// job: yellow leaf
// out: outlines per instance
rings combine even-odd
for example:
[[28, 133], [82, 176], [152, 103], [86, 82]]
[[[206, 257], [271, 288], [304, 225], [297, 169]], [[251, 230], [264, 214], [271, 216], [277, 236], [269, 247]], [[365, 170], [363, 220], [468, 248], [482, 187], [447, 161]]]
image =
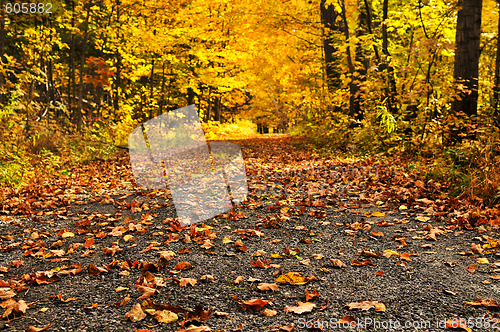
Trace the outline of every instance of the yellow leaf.
[[277, 282], [284, 283], [288, 283], [294, 285], [301, 285], [306, 283], [306, 278], [302, 275], [300, 273], [294, 272], [289, 272], [285, 275], [281, 275], [277, 278], [274, 280]]
[[381, 212], [373, 212], [371, 215], [371, 216], [376, 217], [385, 217], [385, 214]]
[[477, 263], [482, 264], [489, 264], [489, 262], [487, 258], [478, 258], [477, 261]]
[[174, 322], [178, 320], [178, 316], [176, 313], [166, 310], [158, 311], [160, 310], [156, 311], [155, 318], [159, 323], [163, 323], [168, 324]]
[[75, 235], [74, 233], [70, 232], [65, 232], [62, 234], [62, 238], [74, 237]]
[[395, 251], [388, 249], [384, 251], [383, 256], [386, 257], [390, 257], [394, 255], [395, 256], [399, 256], [399, 253]]

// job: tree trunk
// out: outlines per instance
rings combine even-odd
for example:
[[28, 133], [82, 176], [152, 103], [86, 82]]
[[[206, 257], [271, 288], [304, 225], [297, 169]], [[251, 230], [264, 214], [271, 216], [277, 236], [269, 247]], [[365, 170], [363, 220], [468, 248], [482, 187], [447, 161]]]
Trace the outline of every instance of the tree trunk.
[[397, 93], [395, 80], [394, 75], [394, 70], [389, 60], [390, 56], [388, 49], [388, 34], [387, 30], [388, 8], [388, 0], [384, 0], [383, 5], [383, 12], [382, 35], [382, 51], [384, 55], [383, 63], [382, 67], [385, 72], [386, 70], [386, 89], [387, 103], [388, 109], [391, 114], [396, 114], [397, 112], [396, 104], [395, 99]]
[[[349, 115], [353, 118], [357, 118], [361, 113], [360, 105], [359, 100], [359, 94], [360, 90], [358, 85], [354, 82], [355, 76], [354, 78], [355, 69], [351, 53], [350, 46], [348, 46], [346, 52], [347, 50], [347, 59], [350, 76], [349, 91], [350, 89], [349, 108]], [[349, 42], [349, 29], [347, 20], [346, 16], [345, 1], [341, 0], [342, 17], [344, 24], [344, 33], [346, 38], [346, 42]]]
[[150, 110], [149, 119], [152, 119], [153, 117], [153, 110], [154, 84], [154, 74], [155, 56], [157, 55], [153, 54], [152, 65], [150, 77], [150, 97], [149, 104]]
[[321, 20], [323, 27], [323, 46], [325, 65], [325, 69], [328, 89], [330, 93], [334, 92], [336, 88], [338, 88], [340, 84], [340, 74], [339, 65], [334, 56], [336, 49], [333, 45], [334, 42], [331, 36], [334, 30], [336, 30], [335, 23], [338, 14], [332, 4], [326, 6], [326, 0], [321, 0], [320, 7]]
[[454, 69], [454, 78], [455, 84], [463, 86], [463, 89], [456, 88], [456, 97], [452, 103], [452, 111], [456, 113], [461, 111], [470, 116], [477, 114], [478, 84], [479, 59], [480, 55], [481, 16], [482, 6], [482, 0], [460, 0], [458, 5], [462, 8], [458, 11], [456, 35], [456, 47]]
[[83, 115], [82, 111], [83, 107], [83, 92], [84, 88], [83, 77], [84, 68], [86, 56], [87, 41], [88, 35], [88, 28], [91, 8], [92, 6], [92, 0], [90, 0], [87, 5], [87, 10], [85, 23], [84, 28], [84, 37], [82, 43], [82, 48], [80, 58], [80, 66], [79, 81], [80, 79], [79, 88], [79, 95], [78, 106], [76, 114], [77, 131], [81, 130], [83, 119]]
[[[500, 88], [500, 16], [499, 14], [498, 21], [497, 44], [497, 48], [495, 66], [495, 76], [493, 92], [493, 98], [494, 116], [494, 120], [497, 127], [500, 128], [500, 114], [499, 110]], [[498, 2], [500, 8], [500, 0]]]
[[[1, 0], [0, 3], [0, 9], [1, 13], [0, 18], [0, 61], [3, 61], [3, 57], [5, 52], [5, 37], [6, 33], [5, 26], [5, 0]], [[5, 83], [5, 79], [2, 73], [0, 73], [0, 87], [2, 87]], [[0, 104], [1, 106], [4, 102], [4, 97], [3, 93], [0, 93]]]

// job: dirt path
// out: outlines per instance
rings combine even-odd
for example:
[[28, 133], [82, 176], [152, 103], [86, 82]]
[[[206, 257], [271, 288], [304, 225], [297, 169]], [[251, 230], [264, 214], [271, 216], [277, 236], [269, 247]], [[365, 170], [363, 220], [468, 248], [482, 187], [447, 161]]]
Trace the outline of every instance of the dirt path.
[[[0, 296], [3, 315], [0, 330], [25, 331], [29, 326], [48, 327], [47, 331], [238, 331], [299, 331], [304, 330], [345, 331], [440, 331], [463, 317], [472, 331], [492, 331], [500, 328], [496, 322], [499, 298], [500, 260], [496, 251], [498, 234], [487, 223], [496, 216], [472, 215], [467, 203], [444, 197], [438, 184], [421, 181], [373, 160], [350, 161], [310, 155], [301, 142], [292, 142], [288, 136], [237, 142], [243, 147], [250, 192], [248, 198], [236, 211], [187, 228], [181, 228], [175, 219], [175, 210], [169, 195], [161, 191], [143, 191], [135, 189], [126, 157], [84, 166], [61, 178], [35, 182], [20, 192], [10, 194], [0, 213]], [[482, 224], [482, 228], [469, 230], [471, 224]]]

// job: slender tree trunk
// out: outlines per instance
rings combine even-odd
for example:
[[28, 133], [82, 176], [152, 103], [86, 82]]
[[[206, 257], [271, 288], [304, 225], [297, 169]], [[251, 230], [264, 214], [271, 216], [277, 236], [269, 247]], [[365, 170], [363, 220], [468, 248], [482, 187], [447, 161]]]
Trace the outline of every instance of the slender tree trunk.
[[163, 61], [162, 68], [162, 76], [161, 91], [161, 95], [159, 109], [159, 113], [156, 115], [160, 116], [159, 115], [163, 114], [163, 110], [165, 102], [165, 79], [166, 81], [165, 72], [165, 61]]
[[90, 0], [87, 5], [87, 9], [86, 18], [84, 26], [84, 37], [82, 43], [82, 48], [80, 58], [79, 89], [79, 93], [78, 106], [76, 114], [77, 131], [81, 131], [81, 128], [83, 120], [83, 115], [82, 111], [83, 107], [83, 99], [84, 89], [83, 76], [85, 64], [86, 57], [86, 53], [88, 34], [88, 28], [91, 8], [92, 6], [92, 0]]
[[149, 119], [152, 119], [153, 117], [153, 101], [154, 93], [153, 95], [154, 89], [154, 72], [155, 58], [155, 54], [153, 54], [152, 63], [152, 65], [150, 77], [150, 103], [149, 101], [150, 107], [149, 105], [150, 110]]
[[456, 89], [457, 96], [452, 103], [452, 111], [457, 113], [461, 111], [470, 116], [477, 114], [478, 83], [480, 48], [481, 22], [482, 0], [460, 0], [458, 5], [462, 8], [458, 11], [456, 35], [456, 47], [454, 69], [454, 79], [456, 84], [462, 85], [465, 89]]
[[330, 93], [334, 92], [336, 88], [338, 88], [340, 84], [340, 71], [338, 67], [338, 63], [334, 57], [336, 49], [333, 45], [332, 33], [336, 29], [335, 22], [338, 15], [333, 4], [326, 5], [326, 0], [321, 0], [320, 7], [321, 20], [323, 27], [323, 46], [325, 65], [325, 70], [328, 89]]
[[[349, 91], [350, 89], [349, 108], [349, 113], [352, 118], [357, 118], [361, 113], [359, 99], [359, 86], [354, 82], [355, 76], [354, 78], [355, 69], [351, 53], [350, 46], [347, 46], [347, 59], [350, 76]], [[350, 37], [348, 24], [346, 16], [345, 1], [341, 0], [340, 2], [342, 11], [342, 17], [344, 24], [344, 33], [346, 38], [346, 42], [349, 42]]]
[[[497, 44], [497, 48], [495, 66], [495, 76], [493, 92], [493, 98], [494, 116], [494, 120], [497, 127], [500, 128], [500, 114], [499, 110], [500, 94], [500, 16], [499, 14], [498, 21]], [[500, 0], [498, 2], [500, 8]]]
[[[5, 50], [5, 38], [6, 34], [5, 25], [5, 0], [1, 0], [0, 3], [1, 8], [0, 9], [1, 13], [0, 18], [0, 61], [3, 61]], [[2, 88], [5, 83], [5, 78], [1, 72], [0, 74], [0, 88], [1, 86]], [[0, 104], [1, 106], [4, 102], [4, 94], [0, 92]]]
[[[117, 48], [115, 52], [116, 64], [116, 73], [114, 83], [115, 81], [115, 92], [113, 100], [113, 107], [115, 111], [115, 117], [116, 115], [116, 111], [120, 110], [119, 109], [120, 94], [121, 80], [121, 55]], [[120, 15], [120, 0], [116, 0], [116, 9], [117, 7], [116, 21], [119, 25]]]
[[382, 35], [382, 51], [384, 55], [383, 63], [382, 67], [386, 74], [386, 89], [387, 103], [389, 111], [393, 114], [397, 113], [396, 100], [395, 102], [397, 92], [394, 74], [394, 70], [390, 62], [390, 54], [388, 50], [388, 34], [387, 30], [388, 10], [388, 6], [389, 0], [384, 0], [383, 5], [383, 12]]

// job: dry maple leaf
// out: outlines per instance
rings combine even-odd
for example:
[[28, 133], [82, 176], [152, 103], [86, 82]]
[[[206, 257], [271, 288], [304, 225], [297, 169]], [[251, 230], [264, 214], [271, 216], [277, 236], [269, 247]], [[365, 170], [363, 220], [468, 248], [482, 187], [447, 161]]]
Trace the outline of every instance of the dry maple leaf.
[[275, 283], [260, 283], [257, 287], [259, 290], [264, 291], [270, 290], [277, 291], [278, 289], [278, 285]]
[[114, 256], [115, 253], [118, 252], [122, 251], [123, 249], [116, 245], [114, 245], [110, 248], [106, 247], [102, 249], [105, 254], [108, 255]]
[[311, 312], [316, 305], [315, 303], [307, 302], [304, 303], [302, 302], [297, 301], [298, 306], [294, 307], [290, 307], [286, 306], [284, 310], [286, 311], [284, 312], [292, 312], [297, 314], [308, 313], [306, 312]]
[[84, 246], [87, 249], [91, 249], [95, 246], [93, 244], [94, 242], [94, 238], [90, 238], [85, 241]]
[[142, 295], [136, 300], [146, 299], [152, 296], [157, 291], [153, 288], [141, 285], [136, 285], [136, 287]]
[[473, 274], [475, 273], [478, 268], [478, 265], [476, 264], [472, 264], [468, 266], [467, 265], [466, 270], [469, 272]]
[[345, 266], [347, 265], [338, 259], [330, 259], [330, 260], [333, 265], [333, 266], [341, 268], [343, 267], [347, 267]]
[[232, 298], [237, 301], [241, 304], [244, 310], [249, 309], [253, 310], [258, 311], [264, 306], [267, 304], [272, 302], [271, 300], [253, 299], [246, 301], [241, 300], [236, 297], [238, 296], [233, 296]]
[[75, 301], [77, 301], [77, 299], [73, 297], [69, 298], [65, 300], [64, 298], [63, 300], [63, 295], [59, 293], [60, 294], [55, 295], [51, 295], [51, 297], [55, 297], [58, 298], [61, 302], [65, 303]]
[[9, 287], [10, 288], [5, 287], [1, 287], [3, 288], [0, 288], [0, 299], [4, 300], [7, 299], [14, 297], [17, 294]]
[[306, 297], [306, 302], [309, 302], [309, 300], [315, 297], [319, 297], [319, 293], [313, 288], [312, 292], [308, 292], [310, 291], [307, 289], [305, 289]]
[[360, 261], [356, 259], [351, 259], [351, 265], [354, 266], [374, 266], [374, 265], [372, 261], [368, 259], [363, 261]]
[[14, 260], [10, 262], [10, 266], [16, 267], [17, 268], [25, 263], [24, 262], [23, 260]]
[[367, 310], [374, 308], [376, 312], [377, 311], [386, 311], [386, 308], [384, 304], [380, 302], [372, 301], [364, 301], [360, 302], [354, 303], [349, 303], [345, 304], [349, 307], [350, 310], [354, 309]]
[[29, 326], [29, 328], [25, 331], [28, 332], [38, 332], [43, 331], [47, 329], [51, 326], [51, 323], [48, 324], [48, 325], [42, 328], [38, 328], [33, 326]]
[[133, 322], [136, 322], [141, 320], [145, 318], [146, 316], [146, 314], [142, 309], [141, 305], [138, 302], [125, 316]]
[[187, 284], [191, 284], [194, 287], [197, 281], [196, 279], [190, 278], [181, 278], [179, 281], [180, 288], [181, 287], [183, 287], [187, 285]]
[[183, 270], [187, 270], [193, 268], [193, 265], [191, 263], [187, 262], [180, 262], [173, 268], [180, 271]]

